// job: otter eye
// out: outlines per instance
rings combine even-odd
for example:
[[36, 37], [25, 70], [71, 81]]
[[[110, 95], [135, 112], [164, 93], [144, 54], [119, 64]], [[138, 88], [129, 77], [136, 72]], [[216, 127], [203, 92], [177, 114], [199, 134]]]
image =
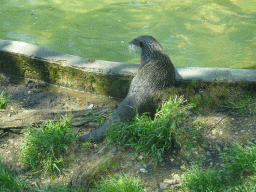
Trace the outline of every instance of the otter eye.
[[143, 42], [140, 42], [139, 46], [142, 47], [143, 47]]

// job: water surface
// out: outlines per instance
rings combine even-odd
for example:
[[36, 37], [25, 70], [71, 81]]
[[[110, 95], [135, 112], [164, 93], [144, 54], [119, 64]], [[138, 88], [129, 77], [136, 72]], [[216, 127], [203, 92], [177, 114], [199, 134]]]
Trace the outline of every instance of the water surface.
[[203, 1], [203, 0], [141, 1], [115, 0], [0, 0], [0, 39], [23, 41], [53, 50], [80, 56], [87, 58], [132, 63], [139, 63], [139, 57], [135, 54], [129, 52], [128, 47], [128, 43], [134, 38], [140, 35], [150, 35], [156, 38], [164, 48], [173, 62], [175, 66], [201, 67], [256, 68], [256, 0], [240, 0], [242, 1], [221, 0]]

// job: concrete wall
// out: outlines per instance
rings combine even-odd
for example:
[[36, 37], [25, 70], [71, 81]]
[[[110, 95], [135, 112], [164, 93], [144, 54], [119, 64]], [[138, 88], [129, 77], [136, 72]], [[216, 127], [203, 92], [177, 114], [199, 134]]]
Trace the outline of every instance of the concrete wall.
[[[38, 79], [51, 83], [84, 91], [86, 91], [108, 95], [115, 97], [123, 98], [126, 96], [130, 82], [138, 69], [139, 65], [127, 63], [113, 62], [98, 60], [84, 58], [50, 50], [27, 43], [8, 40], [0, 40], [0, 72], [3, 73], [23, 77]], [[256, 83], [256, 70], [246, 69], [213, 68], [183, 67], [176, 67], [176, 78], [178, 82], [201, 81], [205, 81], [210, 82], [214, 81], [237, 82], [247, 82]]]

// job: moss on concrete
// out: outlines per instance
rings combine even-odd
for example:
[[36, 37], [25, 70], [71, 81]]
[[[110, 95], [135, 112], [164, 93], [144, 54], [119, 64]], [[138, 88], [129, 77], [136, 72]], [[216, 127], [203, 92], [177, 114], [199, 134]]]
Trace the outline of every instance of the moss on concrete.
[[35, 58], [13, 53], [5, 52], [0, 52], [0, 72], [6, 74], [35, 79], [38, 79], [50, 83], [67, 87], [83, 91], [106, 95], [112, 96], [113, 97], [124, 98], [127, 94], [130, 82], [134, 76], [110, 75], [105, 75], [96, 73], [88, 72], [84, 70], [71, 67], [62, 66], [57, 63], [51, 63], [46, 61], [39, 58]]
[[[133, 76], [114, 75], [107, 75], [89, 72], [85, 70], [67, 66], [63, 66], [58, 63], [51, 63], [39, 58], [28, 57], [23, 55], [0, 51], [0, 72], [11, 75], [41, 80], [50, 83], [88, 92], [106, 95], [119, 98], [124, 98], [127, 94], [131, 80], [132, 80]], [[169, 88], [164, 92], [155, 94], [162, 96], [153, 97], [160, 101], [166, 100], [172, 95], [184, 95], [187, 100], [199, 106], [207, 106], [209, 107], [217, 105], [223, 105], [230, 97], [234, 98], [234, 101], [240, 98], [240, 93], [245, 89], [256, 89], [255, 83], [233, 83], [222, 81], [224, 82], [196, 82], [194, 81], [189, 83], [181, 82], [175, 87]], [[209, 102], [213, 100], [215, 102]]]
[[162, 100], [168, 100], [170, 96], [183, 95], [188, 102], [194, 105], [194, 111], [198, 112], [199, 114], [203, 114], [213, 110], [219, 107], [224, 106], [229, 102], [236, 102], [240, 100], [245, 93], [251, 92], [255, 92], [256, 88], [256, 84], [252, 83], [238, 82], [230, 82], [226, 81], [220, 82], [199, 82], [193, 81], [188, 83], [182, 82], [178, 83], [175, 87], [166, 88], [163, 94]]

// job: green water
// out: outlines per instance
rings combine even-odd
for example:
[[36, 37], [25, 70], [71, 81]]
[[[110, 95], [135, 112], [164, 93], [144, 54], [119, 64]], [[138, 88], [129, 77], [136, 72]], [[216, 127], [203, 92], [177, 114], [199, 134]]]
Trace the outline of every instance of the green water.
[[256, 68], [256, 0], [210, 0], [206, 1], [200, 0], [137, 1], [119, 0], [0, 0], [0, 39], [23, 41], [53, 50], [88, 58], [131, 63], [139, 63], [139, 57], [135, 54], [128, 51], [128, 43], [134, 38], [140, 35], [150, 35], [156, 38], [164, 48], [176, 66], [201, 67]]

